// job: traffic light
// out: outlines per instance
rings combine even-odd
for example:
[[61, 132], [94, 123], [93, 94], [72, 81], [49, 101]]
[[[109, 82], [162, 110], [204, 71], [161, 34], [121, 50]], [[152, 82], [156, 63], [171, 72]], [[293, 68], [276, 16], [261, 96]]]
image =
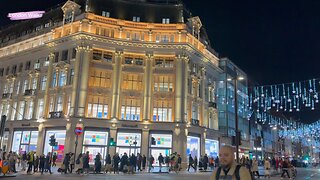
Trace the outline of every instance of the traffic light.
[[56, 140], [54, 135], [51, 135], [49, 141], [49, 145], [52, 146], [56, 146], [57, 144]]
[[154, 137], [151, 137], [151, 145], [156, 145], [156, 142]]
[[109, 146], [116, 146], [116, 141], [115, 143], [114, 138], [110, 138]]

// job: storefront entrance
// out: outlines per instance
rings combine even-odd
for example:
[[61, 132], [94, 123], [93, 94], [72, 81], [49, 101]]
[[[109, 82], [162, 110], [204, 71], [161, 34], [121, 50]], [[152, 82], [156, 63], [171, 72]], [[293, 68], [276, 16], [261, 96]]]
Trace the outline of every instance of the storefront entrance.
[[158, 158], [160, 154], [161, 153], [163, 157], [168, 156], [170, 156], [172, 152], [172, 134], [169, 134], [151, 133], [151, 137], [150, 139], [154, 138], [155, 142], [154, 143], [156, 144], [151, 144], [151, 141], [150, 144], [150, 153], [155, 159], [153, 166], [159, 166], [159, 163]]
[[18, 153], [22, 154], [27, 153], [30, 151], [36, 151], [37, 149], [38, 131], [14, 131], [13, 141], [12, 146], [12, 151]]
[[92, 164], [94, 163], [95, 156], [99, 153], [101, 154], [103, 163], [108, 151], [108, 135], [109, 133], [105, 131], [93, 131], [86, 130], [84, 134], [83, 149], [83, 151], [84, 153], [88, 151], [89, 152], [89, 156], [90, 158], [89, 163]]
[[122, 132], [118, 132], [117, 135], [117, 145], [116, 152], [119, 153], [120, 156], [124, 154], [125, 152], [128, 155], [134, 153], [136, 156], [138, 152], [139, 154], [141, 150], [141, 133], [136, 133]]

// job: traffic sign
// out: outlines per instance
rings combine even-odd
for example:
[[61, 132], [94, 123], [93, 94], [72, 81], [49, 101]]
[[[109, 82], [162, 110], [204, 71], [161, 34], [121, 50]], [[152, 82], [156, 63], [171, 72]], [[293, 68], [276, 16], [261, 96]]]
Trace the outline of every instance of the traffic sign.
[[83, 132], [83, 131], [82, 127], [76, 127], [75, 130], [75, 134], [78, 136], [82, 134]]

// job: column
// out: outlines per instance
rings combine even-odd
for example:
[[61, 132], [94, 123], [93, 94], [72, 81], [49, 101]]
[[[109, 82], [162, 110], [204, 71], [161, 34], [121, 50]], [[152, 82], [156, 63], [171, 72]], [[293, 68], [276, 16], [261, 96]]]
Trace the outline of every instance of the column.
[[74, 68], [74, 79], [72, 87], [72, 95], [70, 113], [71, 116], [79, 117], [83, 117], [85, 115], [85, 111], [87, 95], [89, 73], [90, 57], [92, 49], [90, 46], [79, 46], [75, 49], [77, 50], [75, 63]]
[[151, 111], [152, 113], [151, 107], [152, 93], [151, 86], [152, 88], [153, 70], [153, 65], [152, 67], [153, 61], [153, 55], [150, 53], [147, 54], [145, 69], [144, 80], [144, 96], [143, 111], [143, 115], [142, 119], [145, 121], [150, 121], [151, 119]]
[[120, 108], [120, 90], [121, 82], [122, 62], [123, 51], [117, 50], [115, 53], [115, 62], [113, 66], [113, 71], [112, 80], [113, 78], [112, 87], [112, 98], [111, 115], [111, 119], [116, 119], [120, 116], [118, 116]]
[[42, 123], [40, 123], [38, 127], [38, 133], [37, 148], [38, 146], [36, 153], [37, 154], [43, 154], [44, 146], [45, 143], [49, 143], [50, 142], [45, 142], [45, 131], [44, 124]]
[[187, 60], [186, 62], [187, 57], [184, 55], [178, 54], [176, 60], [176, 71], [175, 78], [176, 76], [175, 83], [175, 121], [178, 122], [184, 122], [185, 120], [186, 106], [187, 100], [185, 94], [187, 93], [187, 89], [186, 83], [187, 85], [186, 78], [186, 68], [187, 68], [186, 64]]
[[46, 87], [45, 91], [44, 100], [44, 111], [43, 116], [44, 118], [48, 118], [49, 116], [49, 110], [50, 106], [49, 103], [50, 99], [49, 94], [49, 89], [52, 83], [53, 67], [54, 54], [52, 51], [49, 55], [49, 63], [47, 77]]
[[[117, 128], [111, 127], [110, 126], [110, 131], [108, 143], [109, 143], [110, 139], [110, 138], [114, 138], [114, 141], [117, 142], [116, 138], [117, 136]], [[116, 152], [116, 147], [114, 146], [109, 146], [109, 153], [112, 158], [113, 156]]]
[[66, 132], [65, 147], [64, 151], [65, 153], [72, 152], [74, 153], [75, 145], [76, 136], [74, 131], [76, 126], [76, 123], [74, 119], [70, 120], [67, 122], [66, 127]]
[[202, 70], [202, 78], [201, 87], [202, 85], [201, 90], [203, 91], [199, 93], [201, 93], [202, 101], [202, 109], [201, 107], [202, 113], [201, 111], [202, 116], [200, 125], [207, 127], [208, 127], [209, 123], [208, 122], [208, 107], [206, 105], [205, 89], [206, 87], [206, 71], [205, 67], [202, 67], [201, 72]]
[[[142, 136], [141, 149], [141, 153], [139, 154], [143, 155], [146, 155], [146, 157], [149, 157], [149, 130], [147, 129], [143, 129], [142, 132]], [[157, 158], [156, 156], [155, 158]]]
[[186, 168], [187, 166], [187, 157], [186, 153], [187, 147], [187, 139], [188, 129], [186, 129], [185, 125], [181, 124], [180, 123], [179, 127], [176, 127], [173, 134], [173, 152], [178, 152], [176, 153], [180, 154], [182, 161], [182, 168]]

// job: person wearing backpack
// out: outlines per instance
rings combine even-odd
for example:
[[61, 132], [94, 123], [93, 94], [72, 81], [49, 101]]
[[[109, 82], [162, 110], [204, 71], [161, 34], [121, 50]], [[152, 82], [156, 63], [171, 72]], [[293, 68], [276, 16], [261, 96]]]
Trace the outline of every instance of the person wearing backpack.
[[220, 161], [220, 167], [215, 169], [210, 178], [210, 180], [221, 180], [225, 179], [236, 180], [251, 180], [252, 178], [247, 168], [243, 166], [236, 164], [235, 161], [234, 151], [233, 147], [229, 146], [222, 146], [219, 153]]

